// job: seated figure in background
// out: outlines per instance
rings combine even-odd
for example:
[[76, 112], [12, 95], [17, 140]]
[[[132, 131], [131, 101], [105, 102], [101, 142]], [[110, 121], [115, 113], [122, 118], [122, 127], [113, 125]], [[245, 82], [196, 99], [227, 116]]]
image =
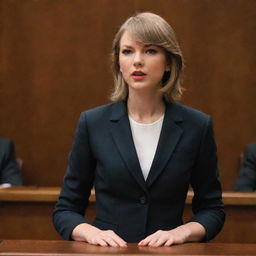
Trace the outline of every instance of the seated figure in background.
[[247, 145], [245, 150], [243, 159], [242, 164], [240, 168], [239, 175], [236, 182], [235, 189], [237, 191], [242, 191], [246, 192], [255, 191], [256, 189], [256, 143], [251, 143]]
[[22, 185], [22, 181], [21, 177], [20, 168], [16, 161], [15, 148], [13, 143], [11, 140], [7, 139], [0, 138], [0, 187], [7, 187], [13, 185]]

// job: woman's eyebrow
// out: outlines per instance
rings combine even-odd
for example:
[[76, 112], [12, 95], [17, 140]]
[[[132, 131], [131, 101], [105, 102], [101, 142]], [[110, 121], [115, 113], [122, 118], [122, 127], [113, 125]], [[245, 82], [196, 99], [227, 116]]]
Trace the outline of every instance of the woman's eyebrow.
[[[150, 44], [146, 44], [142, 45], [143, 48], [154, 47], [158, 47], [156, 45]], [[120, 48], [131, 48], [132, 50], [133, 46], [129, 45], [124, 44], [126, 45], [121, 45]]]
[[144, 48], [153, 47], [151, 46], [155, 46], [157, 45], [149, 44], [144, 44]]
[[134, 48], [132, 46], [128, 45], [121, 45], [121, 47], [128, 48]]

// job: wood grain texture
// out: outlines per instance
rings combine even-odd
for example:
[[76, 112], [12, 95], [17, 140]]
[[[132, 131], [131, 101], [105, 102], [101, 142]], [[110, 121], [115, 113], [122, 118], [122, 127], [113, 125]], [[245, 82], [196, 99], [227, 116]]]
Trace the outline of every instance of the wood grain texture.
[[181, 245], [177, 245], [169, 247], [152, 248], [146, 247], [138, 247], [137, 244], [128, 244], [128, 248], [116, 248], [96, 246], [81, 242], [53, 241], [17, 240], [18, 241], [10, 240], [4, 240], [0, 245], [0, 255], [49, 255], [114, 255], [187, 255], [255, 255], [256, 248], [256, 244], [232, 244], [210, 243], [206, 244], [202, 243], [190, 243]]
[[[0, 201], [14, 202], [57, 202], [60, 191], [61, 187], [48, 187], [26, 186], [21, 187], [19, 186], [16, 187], [14, 185], [13, 187], [5, 188], [0, 189]], [[240, 206], [245, 205], [250, 206], [256, 206], [256, 193], [252, 192], [234, 192], [222, 192], [223, 201], [225, 205], [235, 205]], [[194, 195], [193, 191], [188, 191], [186, 200], [186, 204], [191, 204]], [[95, 192], [93, 188], [89, 199], [91, 203], [96, 201]]]
[[1, 41], [0, 48], [0, 136], [14, 139], [18, 155], [24, 162], [22, 175], [25, 185], [53, 186], [61, 186], [67, 163], [67, 157], [70, 150], [77, 121], [81, 111], [109, 102], [108, 97], [113, 84], [109, 62], [112, 40], [117, 29], [127, 17], [138, 11], [151, 11], [161, 15], [174, 27], [186, 60], [184, 83], [186, 91], [182, 102], [209, 114], [213, 117], [216, 139], [218, 146], [220, 173], [224, 190], [233, 190], [239, 164], [239, 156], [247, 142], [256, 141], [255, 97], [256, 93], [256, 78], [255, 73], [256, 57], [256, 0], [196, 0], [192, 1], [188, 0], [126, 0], [125, 2], [117, 0], [76, 1], [64, 0], [28, 0], [24, 1], [14, 0], [2, 0], [0, 4], [1, 27], [0, 32]]

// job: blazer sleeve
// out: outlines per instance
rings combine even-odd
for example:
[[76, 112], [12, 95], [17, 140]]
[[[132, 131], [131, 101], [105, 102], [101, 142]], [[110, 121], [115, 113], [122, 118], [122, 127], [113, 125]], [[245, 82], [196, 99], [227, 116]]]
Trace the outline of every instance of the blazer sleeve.
[[15, 148], [13, 142], [10, 140], [5, 140], [5, 142], [3, 145], [4, 149], [3, 150], [3, 156], [1, 168], [1, 184], [6, 183], [8, 183], [12, 185], [22, 185], [22, 181], [21, 176], [20, 169], [17, 163], [16, 159]]
[[86, 112], [81, 114], [76, 131], [73, 146], [70, 154], [69, 155], [67, 172], [64, 177], [64, 183], [57, 203], [53, 215], [53, 222], [57, 231], [61, 234], [64, 239], [68, 240], [72, 240], [71, 233], [76, 226], [82, 223], [86, 223], [85, 215], [85, 211], [87, 207], [91, 190], [93, 185], [95, 166], [96, 161], [93, 157], [90, 147], [89, 136], [87, 126]]
[[224, 206], [222, 200], [222, 194], [218, 171], [217, 162], [217, 153], [216, 146], [213, 134], [213, 129], [212, 122], [209, 116], [204, 129], [198, 157], [191, 178], [191, 185], [194, 191], [194, 196], [192, 202], [192, 208], [194, 215], [190, 220], [197, 222], [204, 226], [206, 230], [206, 235], [203, 241], [208, 241], [215, 237], [220, 231], [224, 223], [225, 219]]
[[239, 173], [239, 175], [236, 182], [235, 190], [238, 191], [244, 191], [251, 192], [256, 190], [256, 144], [254, 143], [250, 143], [252, 144], [248, 144], [245, 150], [244, 155], [244, 159], [241, 167]]

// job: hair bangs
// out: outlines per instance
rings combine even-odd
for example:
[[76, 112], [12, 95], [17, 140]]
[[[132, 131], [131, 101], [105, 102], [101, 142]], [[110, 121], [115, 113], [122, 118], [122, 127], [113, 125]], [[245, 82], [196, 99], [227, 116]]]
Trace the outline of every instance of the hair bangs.
[[125, 30], [134, 38], [134, 40], [145, 45], [151, 45], [163, 46], [168, 44], [168, 40], [164, 35], [166, 34], [157, 22], [152, 21], [148, 19], [146, 23], [143, 17], [133, 17], [132, 19], [127, 22]]

